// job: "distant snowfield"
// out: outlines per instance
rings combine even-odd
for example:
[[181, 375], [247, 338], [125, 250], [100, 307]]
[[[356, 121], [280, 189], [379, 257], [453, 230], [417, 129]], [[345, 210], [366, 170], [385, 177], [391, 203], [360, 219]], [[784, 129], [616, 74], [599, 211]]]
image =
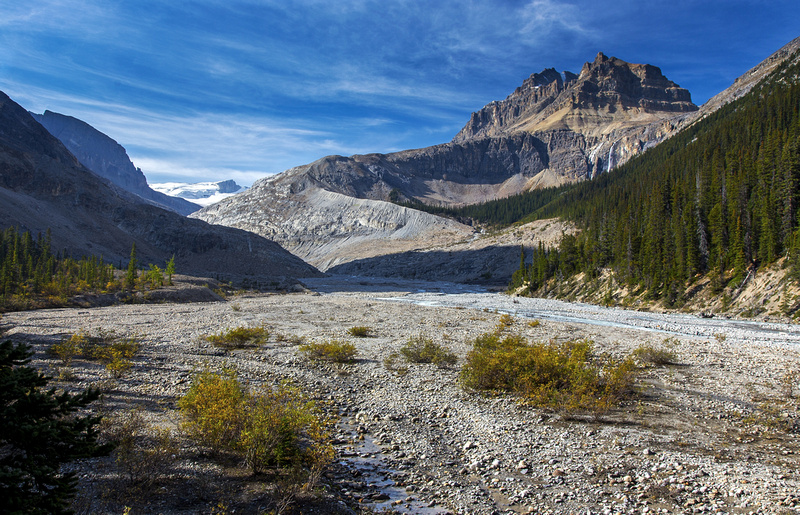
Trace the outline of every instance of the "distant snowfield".
[[232, 181], [217, 182], [183, 183], [176, 182], [156, 183], [148, 185], [154, 190], [170, 196], [183, 198], [204, 207], [220, 201], [248, 189], [237, 184], [233, 183], [238, 189], [230, 192], [231, 188], [226, 188], [225, 192], [221, 192], [221, 184], [226, 183], [232, 183]]

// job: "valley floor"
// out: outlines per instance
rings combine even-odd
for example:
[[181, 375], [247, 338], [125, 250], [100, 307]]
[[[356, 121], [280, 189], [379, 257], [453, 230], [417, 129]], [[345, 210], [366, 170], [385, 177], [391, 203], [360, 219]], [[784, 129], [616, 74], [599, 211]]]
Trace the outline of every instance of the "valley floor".
[[[139, 406], [150, 420], [179, 434], [176, 399], [187, 391], [193, 370], [233, 366], [251, 385], [270, 385], [287, 378], [300, 383], [340, 416], [335, 435], [337, 462], [324, 479], [328, 491], [321, 502], [304, 504], [303, 513], [342, 513], [387, 509], [408, 513], [800, 513], [800, 404], [800, 358], [797, 327], [614, 310], [535, 299], [520, 299], [452, 285], [336, 278], [314, 280], [310, 292], [287, 294], [240, 294], [222, 302], [114, 306], [88, 309], [57, 309], [5, 314], [6, 337], [34, 344], [37, 366], [56, 367], [56, 360], [45, 353], [50, 344], [79, 331], [113, 330], [140, 338], [144, 345], [128, 375], [110, 382], [104, 369], [94, 363], [74, 362], [67, 387], [104, 386], [106, 413]], [[636, 394], [624, 406], [598, 419], [576, 420], [523, 406], [510, 396], [487, 397], [464, 391], [457, 382], [458, 370], [476, 335], [494, 330], [503, 312], [516, 315], [511, 329], [535, 340], [591, 338], [597, 351], [622, 356], [643, 345], [667, 348], [676, 355], [675, 364], [648, 367], [642, 371]], [[76, 506], [79, 513], [115, 511], [131, 505], [134, 513], [220, 513], [223, 506], [238, 513], [264, 513], [268, 508], [263, 486], [234, 465], [222, 465], [184, 442], [167, 472], [145, 492], [134, 492], [116, 477], [110, 459], [87, 462], [80, 467], [81, 495]], [[384, 359], [419, 334], [451, 348], [461, 358], [453, 369], [408, 363], [406, 374], [385, 368]], [[318, 365], [301, 356], [291, 336], [315, 340], [346, 339], [358, 348], [358, 362], [348, 365]], [[284, 336], [256, 349], [223, 351], [202, 338], [229, 328], [263, 325]], [[375, 337], [352, 338], [347, 329], [358, 325], [372, 328]]]

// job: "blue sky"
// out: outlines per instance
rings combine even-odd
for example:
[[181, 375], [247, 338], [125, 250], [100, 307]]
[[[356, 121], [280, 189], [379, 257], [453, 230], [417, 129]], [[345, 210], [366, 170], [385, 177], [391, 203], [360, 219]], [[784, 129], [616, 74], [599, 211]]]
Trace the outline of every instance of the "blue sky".
[[463, 0], [459, 1], [357, 0], [320, 1], [262, 0], [28, 0], [0, 0], [0, 88], [24, 107], [38, 113], [46, 109], [81, 118], [121, 143], [151, 182], [234, 179], [241, 184], [332, 154], [387, 152], [447, 142], [482, 105], [505, 98], [529, 75], [549, 67], [576, 72], [599, 51], [628, 61], [658, 65], [667, 77], [691, 91], [695, 103], [702, 103], [800, 33], [800, 1], [674, 0]]

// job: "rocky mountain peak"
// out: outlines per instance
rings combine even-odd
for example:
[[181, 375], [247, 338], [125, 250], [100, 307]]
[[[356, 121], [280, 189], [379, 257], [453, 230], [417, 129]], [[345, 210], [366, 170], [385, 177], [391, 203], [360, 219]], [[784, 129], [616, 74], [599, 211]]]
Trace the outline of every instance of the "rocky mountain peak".
[[690, 93], [665, 77], [658, 67], [647, 64], [637, 64], [629, 63], [615, 57], [608, 57], [600, 51], [592, 63], [585, 63], [574, 86], [575, 94], [572, 98], [572, 106], [578, 108], [602, 108], [612, 106], [627, 109], [638, 108], [646, 112], [660, 112], [673, 113], [694, 111], [698, 109], [691, 101]]
[[579, 75], [566, 71], [562, 75], [552, 68], [535, 73], [503, 101], [491, 103], [472, 115], [469, 121], [452, 141], [458, 143], [477, 138], [506, 136], [521, 132], [534, 133], [550, 130], [567, 129], [587, 135], [596, 135], [632, 125], [639, 125], [681, 113], [697, 110], [689, 92], [664, 76], [659, 68], [648, 64], [633, 64], [599, 52], [594, 61], [585, 63]]

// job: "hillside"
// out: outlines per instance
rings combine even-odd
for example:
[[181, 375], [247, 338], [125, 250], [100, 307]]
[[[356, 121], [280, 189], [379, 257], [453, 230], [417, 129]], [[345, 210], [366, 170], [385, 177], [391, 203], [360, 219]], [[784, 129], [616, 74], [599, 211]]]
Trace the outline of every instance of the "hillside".
[[[630, 302], [636, 299], [658, 300], [668, 307], [677, 307], [700, 300], [717, 310], [735, 309], [751, 314], [765, 311], [768, 298], [782, 297], [782, 314], [792, 314], [798, 309], [791, 290], [775, 290], [800, 276], [800, 238], [798, 212], [800, 205], [800, 53], [796, 51], [773, 65], [749, 91], [704, 117], [674, 137], [612, 173], [565, 190], [535, 216], [567, 218], [577, 224], [579, 236], [565, 240], [557, 251], [533, 255], [533, 265], [515, 278], [541, 294], [551, 291], [554, 275], [579, 282], [584, 288], [567, 288], [575, 296], [587, 295], [589, 288], [615, 302]], [[783, 278], [779, 283], [761, 285], [766, 291], [745, 293], [749, 283], [780, 264], [786, 270], [772, 278]]]
[[179, 272], [213, 276], [228, 280], [248, 279], [263, 284], [280, 284], [298, 277], [317, 276], [319, 272], [272, 242], [248, 232], [210, 225], [155, 206], [101, 178], [84, 167], [61, 143], [4, 93], [0, 93], [0, 227], [14, 226], [34, 234], [52, 231], [52, 247], [77, 257], [94, 254], [111, 263], [127, 262], [131, 247], [135, 242], [140, 262], [163, 264], [174, 254]]
[[59, 139], [80, 163], [96, 174], [158, 206], [186, 215], [198, 210], [200, 206], [184, 199], [173, 197], [154, 190], [148, 184], [142, 171], [134, 166], [123, 147], [114, 140], [88, 124], [75, 118], [46, 110], [43, 114], [30, 114], [54, 136]]

